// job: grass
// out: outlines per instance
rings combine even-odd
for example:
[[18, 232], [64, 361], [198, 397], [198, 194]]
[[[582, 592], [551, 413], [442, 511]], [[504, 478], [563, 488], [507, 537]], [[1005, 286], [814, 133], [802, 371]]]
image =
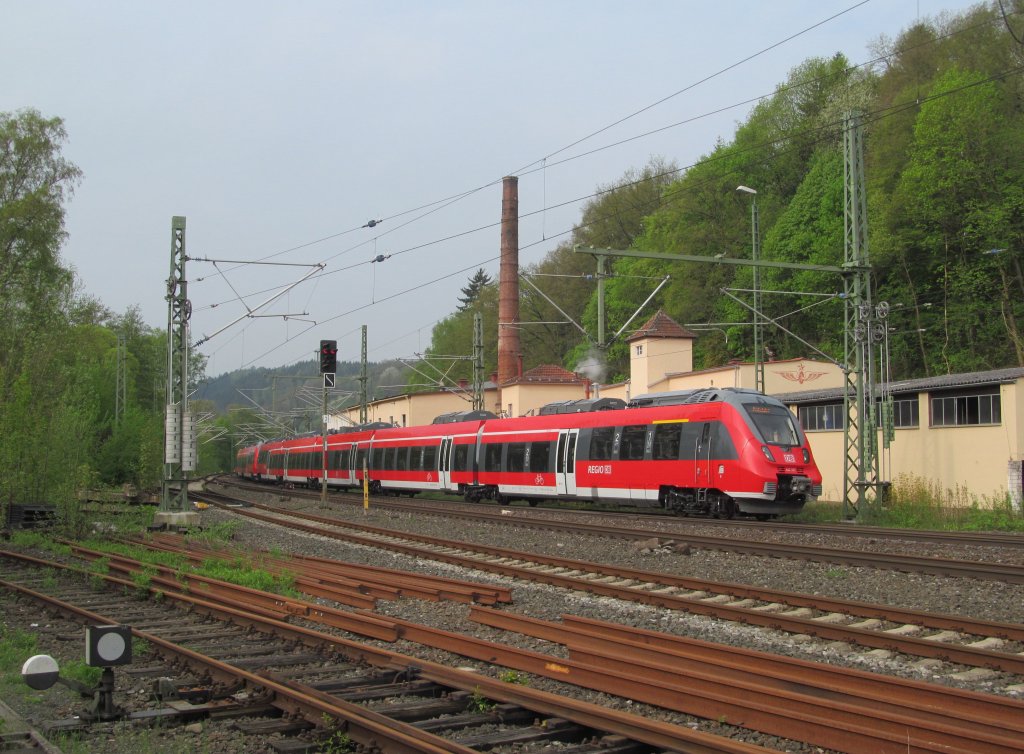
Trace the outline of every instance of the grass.
[[241, 558], [236, 558], [232, 560], [214, 559], [207, 560], [195, 571], [200, 575], [221, 580], [254, 589], [291, 597], [301, 597], [300, 593], [294, 588], [294, 576], [288, 573], [274, 574], [267, 571], [254, 568], [252, 563], [246, 561]]
[[218, 522], [199, 528], [189, 530], [186, 535], [186, 539], [190, 539], [207, 544], [219, 544], [231, 541], [235, 533], [242, 524], [238, 522]]
[[27, 659], [39, 653], [36, 637], [29, 633], [14, 629], [8, 629], [0, 623], [0, 698], [13, 699], [16, 695], [31, 699], [37, 693], [27, 686], [21, 676], [21, 669]]
[[[871, 502], [863, 507], [857, 522], [885, 527], [928, 530], [957, 531], [995, 531], [1024, 532], [1024, 512], [1013, 505], [1008, 495], [976, 495], [960, 485], [952, 488], [943, 488], [937, 482], [913, 475], [901, 474], [894, 480], [887, 500]], [[801, 513], [784, 519], [801, 523], [826, 523], [842, 521], [842, 507], [839, 503], [817, 502], [806, 506]]]

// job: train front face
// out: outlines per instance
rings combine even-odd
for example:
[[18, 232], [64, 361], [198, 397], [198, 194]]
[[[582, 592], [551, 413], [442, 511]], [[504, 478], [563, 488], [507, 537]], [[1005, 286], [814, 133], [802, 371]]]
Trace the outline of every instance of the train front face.
[[804, 505], [820, 496], [822, 489], [822, 477], [815, 463], [806, 437], [792, 413], [779, 401], [759, 395], [756, 400], [741, 399], [738, 409], [742, 419], [751, 433], [743, 453], [744, 465], [750, 472], [752, 484], [748, 486], [748, 492], [736, 501], [742, 513], [774, 515], [798, 512]]

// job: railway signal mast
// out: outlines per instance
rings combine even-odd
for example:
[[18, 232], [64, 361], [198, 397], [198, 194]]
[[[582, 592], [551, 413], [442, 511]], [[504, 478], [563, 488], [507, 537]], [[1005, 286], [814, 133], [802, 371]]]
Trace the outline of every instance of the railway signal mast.
[[169, 526], [188, 526], [198, 524], [198, 514], [190, 510], [188, 504], [188, 474], [196, 469], [196, 440], [194, 424], [188, 409], [188, 371], [189, 345], [188, 324], [191, 313], [191, 305], [187, 295], [185, 230], [187, 218], [175, 215], [172, 219], [172, 242], [170, 275], [167, 282], [168, 320], [167, 328], [168, 352], [165, 415], [165, 446], [161, 501], [153, 523]]
[[322, 400], [322, 467], [321, 506], [326, 507], [327, 483], [327, 476], [328, 440], [327, 436], [328, 424], [328, 405], [327, 396], [328, 390], [335, 387], [337, 364], [337, 340], [320, 340], [319, 357], [320, 372], [323, 377]]

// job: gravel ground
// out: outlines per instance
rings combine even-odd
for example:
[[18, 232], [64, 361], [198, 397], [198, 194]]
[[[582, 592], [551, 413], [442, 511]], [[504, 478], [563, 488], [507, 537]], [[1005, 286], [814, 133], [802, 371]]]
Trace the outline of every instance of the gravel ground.
[[[464, 541], [496, 544], [511, 549], [621, 565], [675, 575], [890, 604], [906, 608], [1017, 623], [1024, 622], [1024, 586], [732, 554], [683, 546], [686, 537], [670, 532], [657, 543], [633, 543], [515, 526], [515, 513], [499, 525], [447, 520], [441, 517], [333, 504], [324, 512], [318, 502], [298, 501], [288, 504], [299, 510], [436, 537], [456, 536]], [[569, 613], [753, 649], [1024, 699], [1024, 679], [991, 672], [969, 680], [952, 677], [964, 669], [940, 661], [900, 656], [743, 625], [524, 582], [285, 529], [239, 517], [230, 512], [209, 509], [200, 513], [203, 527], [224, 521], [239, 521], [233, 544], [246, 549], [275, 549], [365, 564], [511, 586], [514, 603], [505, 608], [548, 620]], [[94, 743], [78, 751], [130, 752], [171, 751], [230, 754], [252, 750], [250, 741], [232, 732], [229, 724], [204, 724], [198, 728], [175, 730], [166, 741], [150, 744], [117, 724], [108, 726], [112, 737], [100, 747]], [[818, 748], [781, 741], [714, 721], [701, 720], [531, 676], [530, 686], [713, 732], [725, 733], [752, 743], [791, 752], [821, 752]], [[511, 637], [466, 621], [466, 605], [402, 600], [378, 603], [380, 613], [558, 655], [561, 648], [525, 637]], [[854, 549], [878, 549], [909, 553], [982, 560], [975, 552], [952, 554], [948, 547], [887, 540], [842, 539], [782, 533], [803, 544]], [[390, 648], [418, 657], [455, 666], [474, 667], [475, 662], [403, 642]], [[4, 625], [28, 626], [32, 619], [3, 599]], [[983, 555], [1013, 563], [1021, 554], [976, 547]], [[285, 505], [281, 494], [252, 493], [253, 501]], [[57, 647], [71, 656], [80, 657], [80, 643], [58, 642]], [[696, 525], [693, 533], [722, 536], [721, 529]], [[53, 719], [61, 714], [40, 713], [36, 703], [34, 719]], [[61, 711], [70, 710], [77, 702], [66, 694]], [[45, 632], [46, 637], [61, 636], [59, 629]], [[142, 697], [147, 691], [140, 686], [133, 692]], [[33, 713], [33, 702], [19, 705]]]
[[[459, 521], [455, 524], [441, 517], [333, 504], [324, 512], [317, 502], [283, 500], [280, 494], [255, 493], [251, 500], [432, 537], [456, 537], [465, 541], [499, 545], [511, 549], [600, 562], [714, 581], [750, 584], [778, 590], [825, 595], [841, 599], [885, 603], [909, 609], [1014, 623], [1024, 623], [1024, 585], [954, 578], [761, 557], [687, 547], [667, 547], [516, 527], [514, 513], [499, 525]], [[501, 577], [283, 529], [249, 520], [239, 527], [234, 539], [243, 546], [297, 552], [375, 566], [388, 567], [512, 586], [514, 610], [536, 617], [555, 619], [567, 612], [690, 637], [948, 685], [1024, 698], [1024, 678], [1000, 673], [974, 673], [968, 680], [953, 677], [965, 668], [936, 660], [901, 656], [882, 651], [870, 651], [844, 644], [630, 603]], [[379, 612], [435, 626], [493, 638], [489, 631], [464, 620], [465, 606], [402, 600], [378, 605]], [[848, 548], [848, 539], [805, 534], [801, 544]], [[880, 547], [909, 554], [919, 552], [915, 543], [878, 539]], [[203, 512], [203, 521], [239, 520], [231, 513], [210, 509]], [[934, 555], [938, 545], [924, 545], [922, 549]], [[523, 639], [524, 646], [537, 647], [535, 640]], [[940, 556], [954, 557], [947, 546]]]

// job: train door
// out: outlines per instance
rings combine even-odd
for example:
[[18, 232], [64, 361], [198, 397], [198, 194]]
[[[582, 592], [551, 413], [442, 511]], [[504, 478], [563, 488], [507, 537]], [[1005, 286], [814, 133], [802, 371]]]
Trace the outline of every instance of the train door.
[[576, 457], [576, 449], [579, 429], [560, 430], [556, 452], [556, 490], [558, 495], [575, 496], [577, 492], [575, 475]]
[[441, 489], [451, 489], [451, 464], [453, 448], [453, 437], [444, 437], [441, 442], [440, 449], [438, 456], [438, 479]]
[[349, 460], [349, 468], [348, 470], [350, 483], [354, 485], [358, 482], [357, 473], [358, 443], [351, 443], [349, 447], [349, 452], [348, 456]]
[[695, 479], [694, 486], [698, 489], [711, 487], [711, 464], [710, 460], [712, 439], [712, 422], [704, 422], [702, 426], [696, 442], [695, 453]]

